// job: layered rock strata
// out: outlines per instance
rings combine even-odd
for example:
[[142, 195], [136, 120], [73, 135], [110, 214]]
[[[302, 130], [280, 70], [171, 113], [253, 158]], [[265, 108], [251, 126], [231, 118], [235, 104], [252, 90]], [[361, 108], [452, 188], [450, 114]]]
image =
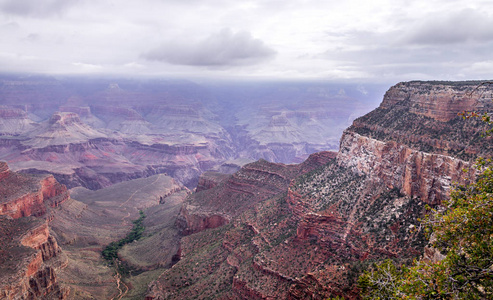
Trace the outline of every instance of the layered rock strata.
[[0, 162], [0, 193], [2, 200], [0, 214], [0, 237], [0, 282], [0, 298], [5, 299], [67, 299], [69, 290], [61, 286], [57, 278], [59, 271], [66, 266], [67, 261], [56, 240], [50, 233], [48, 222], [52, 216], [46, 212], [51, 208], [57, 207], [69, 198], [68, 190], [50, 175], [40, 176], [32, 176], [11, 172], [6, 163]]
[[[473, 160], [479, 154], [487, 156], [493, 154], [489, 139], [480, 141], [479, 146], [469, 140], [478, 140], [485, 127], [475, 120], [463, 120], [456, 114], [464, 110], [489, 111], [491, 106], [489, 98], [492, 88], [474, 83], [426, 82], [412, 82], [395, 85], [387, 93], [380, 107], [355, 121], [343, 134], [339, 151], [335, 159], [323, 160], [313, 168], [304, 169], [299, 166], [271, 164], [261, 161], [247, 165], [232, 176], [215, 185], [203, 179], [204, 188], [190, 197], [182, 209], [178, 224], [187, 236], [181, 240], [181, 260], [151, 285], [148, 294], [148, 299], [186, 299], [215, 297], [231, 299], [324, 299], [328, 297], [343, 296], [347, 299], [358, 299], [356, 280], [361, 271], [372, 261], [389, 258], [404, 262], [424, 253], [427, 242], [419, 227], [419, 218], [426, 212], [425, 204], [435, 206], [448, 199], [453, 182], [464, 183], [474, 179]], [[304, 163], [313, 166], [314, 155]], [[211, 221], [215, 216], [221, 216], [222, 222]], [[471, 97], [479, 88], [481, 96]]]

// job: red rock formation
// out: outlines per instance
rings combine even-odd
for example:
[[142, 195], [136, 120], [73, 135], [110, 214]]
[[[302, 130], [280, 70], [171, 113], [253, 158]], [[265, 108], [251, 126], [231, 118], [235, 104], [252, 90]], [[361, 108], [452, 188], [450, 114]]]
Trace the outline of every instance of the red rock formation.
[[[228, 223], [234, 217], [253, 205], [287, 189], [291, 179], [302, 174], [310, 171], [322, 165], [335, 158], [335, 153], [326, 151], [314, 154], [309, 157], [304, 163], [297, 165], [287, 165], [271, 163], [264, 160], [249, 164], [244, 166], [241, 170], [225, 179], [213, 188], [197, 192], [194, 196], [188, 203], [184, 205], [180, 213], [177, 223], [183, 230], [184, 234], [189, 234], [211, 228], [215, 228]], [[204, 177], [202, 182], [207, 182]]]
[[199, 178], [198, 184], [196, 190], [196, 192], [198, 192], [210, 189], [216, 186], [224, 180], [229, 176], [225, 174], [214, 172], [204, 172]]
[[449, 156], [438, 154], [432, 154], [412, 149], [405, 145], [391, 141], [384, 142], [357, 134], [348, 130], [341, 139], [341, 147], [337, 160], [339, 165], [351, 168], [361, 174], [365, 174], [389, 188], [399, 188], [406, 196], [418, 197], [429, 204], [438, 204], [449, 197], [450, 189], [454, 181], [464, 185], [468, 179], [462, 169], [471, 170], [472, 163]]
[[45, 216], [48, 207], [55, 207], [64, 201], [68, 199], [69, 195], [66, 187], [58, 183], [52, 175], [36, 176], [25, 175], [9, 171], [8, 166], [4, 163], [0, 163], [0, 194], [2, 201], [0, 205], [0, 233], [1, 237], [0, 244], [0, 262], [3, 262], [3, 267], [0, 267], [0, 278], [8, 276], [0, 285], [0, 299], [28, 299], [49, 298], [66, 299], [69, 290], [61, 287], [57, 281], [56, 271], [64, 265], [63, 258], [59, 257], [61, 250], [54, 237], [49, 234], [48, 220], [36, 219], [32, 216]]
[[230, 218], [228, 215], [224, 215], [215, 213], [209, 213], [205, 212], [189, 214], [190, 207], [186, 206], [182, 208], [180, 213], [180, 217], [177, 221], [177, 225], [183, 229], [182, 234], [188, 235], [193, 233], [202, 231], [208, 229], [216, 228], [223, 225], [230, 223]]
[[0, 166], [2, 170], [0, 174], [0, 194], [2, 197], [0, 203], [0, 215], [7, 215], [13, 218], [17, 218], [29, 216], [40, 216], [45, 214], [48, 206], [56, 208], [59, 204], [68, 199], [69, 194], [65, 186], [57, 182], [54, 177], [50, 175], [38, 176], [24, 175], [9, 171], [7, 164], [3, 163]]
[[48, 222], [29, 217], [14, 220], [4, 216], [0, 216], [1, 229], [3, 234], [0, 249], [0, 260], [3, 264], [0, 268], [0, 298], [5, 299], [67, 299], [69, 290], [63, 287], [58, 283], [56, 272], [65, 265], [64, 258], [59, 257], [61, 250], [58, 246], [55, 239], [49, 234]]
[[416, 81], [412, 82], [402, 82], [392, 87], [387, 91], [380, 108], [391, 108], [396, 106], [403, 106], [409, 108], [411, 113], [426, 116], [442, 122], [446, 122], [456, 117], [458, 112], [477, 110], [483, 110], [489, 103], [493, 96], [491, 87], [487, 86], [480, 86], [481, 82], [475, 82], [454, 84], [451, 82], [425, 82]]

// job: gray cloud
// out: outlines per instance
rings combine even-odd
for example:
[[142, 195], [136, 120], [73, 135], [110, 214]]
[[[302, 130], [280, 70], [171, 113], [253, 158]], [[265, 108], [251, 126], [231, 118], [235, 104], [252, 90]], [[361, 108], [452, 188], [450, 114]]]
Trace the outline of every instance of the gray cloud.
[[491, 16], [485, 13], [470, 9], [465, 9], [454, 13], [442, 15], [438, 12], [428, 16], [418, 23], [415, 29], [411, 29], [407, 35], [404, 35], [404, 41], [417, 44], [429, 45], [432, 44], [453, 44], [469, 42], [481, 42], [493, 40], [493, 20]]
[[10, 14], [27, 16], [42, 17], [50, 16], [60, 14], [66, 9], [80, 1], [78, 0], [39, 0], [35, 1], [29, 0], [0, 0], [0, 10], [5, 13]]
[[210, 35], [209, 37], [196, 43], [169, 43], [142, 55], [142, 57], [148, 60], [162, 61], [178, 65], [205, 66], [214, 67], [244, 65], [252, 65], [273, 57], [277, 53], [273, 49], [269, 48], [264, 42], [251, 36], [250, 33], [242, 31], [235, 33], [228, 29], [223, 29], [219, 33]]
[[[488, 35], [491, 27], [483, 28], [475, 27], [489, 20], [481, 19], [473, 22], [471, 17], [475, 14], [468, 11], [464, 16], [462, 23], [453, 17], [445, 18], [437, 21], [428, 25], [429, 31], [420, 28], [409, 33], [404, 30], [396, 30], [389, 32], [378, 33], [367, 31], [357, 31], [347, 32], [343, 35], [335, 35], [330, 32], [326, 32], [328, 36], [337, 36], [344, 40], [343, 46], [332, 48], [314, 57], [331, 61], [336, 67], [363, 72], [376, 78], [392, 78], [399, 77], [405, 79], [431, 79], [435, 78], [452, 79], [460, 79], [464, 76], [471, 77], [467, 74], [486, 74], [487, 66], [491, 66], [491, 49], [493, 49], [493, 38]], [[446, 35], [444, 28], [448, 25], [452, 26], [454, 18], [459, 26], [464, 26], [464, 31], [470, 32], [475, 30], [475, 34], [461, 34], [464, 32], [448, 28], [452, 33], [456, 32], [457, 36]]]

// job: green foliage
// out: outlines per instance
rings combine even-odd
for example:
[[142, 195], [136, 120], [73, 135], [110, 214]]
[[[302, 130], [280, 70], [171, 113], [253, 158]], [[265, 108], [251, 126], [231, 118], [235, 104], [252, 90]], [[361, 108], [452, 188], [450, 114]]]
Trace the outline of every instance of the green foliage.
[[491, 160], [478, 160], [477, 166], [480, 172], [475, 183], [468, 186], [456, 188], [451, 195], [451, 200], [444, 203], [445, 210], [434, 210], [432, 215], [425, 219], [424, 225], [429, 227], [433, 233], [434, 240], [432, 244], [435, 249], [446, 255], [440, 260], [422, 259], [416, 262], [410, 267], [397, 267], [390, 261], [386, 261], [365, 272], [359, 279], [359, 285], [364, 299], [493, 299], [493, 169], [491, 165]]
[[111, 242], [108, 246], [106, 246], [102, 252], [102, 257], [106, 260], [111, 264], [115, 259], [118, 259], [118, 250], [122, 248], [123, 246], [141, 238], [143, 233], [145, 229], [143, 222], [145, 218], [143, 211], [139, 211], [140, 216], [137, 220], [131, 221], [134, 225], [130, 233], [124, 238], [120, 240], [115, 242]]
[[403, 296], [400, 286], [403, 275], [403, 271], [394, 264], [392, 260], [387, 259], [379, 264], [375, 264], [361, 275], [358, 280], [358, 286], [361, 291], [361, 295], [363, 299], [401, 299]]
[[469, 112], [465, 111], [458, 114], [458, 115], [463, 117], [463, 119], [477, 118], [481, 120], [484, 123], [490, 126], [490, 128], [485, 131], [482, 136], [484, 137], [486, 136], [490, 136], [493, 132], [493, 121], [488, 113], [479, 114], [476, 112]]
[[[434, 294], [447, 299], [480, 299], [493, 298], [493, 171], [489, 160], [478, 160], [478, 168], [481, 172], [475, 183], [469, 186], [457, 188], [451, 195], [451, 200], [443, 204], [448, 208], [443, 212], [436, 212], [428, 221], [436, 238], [432, 245], [446, 255], [444, 259], [438, 262], [419, 261], [413, 269], [404, 283], [410, 291], [418, 295]], [[422, 282], [427, 281], [427, 286]]]
[[[435, 250], [439, 252], [438, 257], [415, 260], [411, 267], [396, 266], [390, 259], [375, 265], [359, 277], [358, 284], [361, 290], [361, 296], [365, 299], [493, 299], [493, 163], [491, 159], [483, 159], [479, 158], [476, 165], [479, 174], [475, 183], [467, 186], [460, 186], [452, 191], [450, 201], [444, 201], [442, 209], [432, 210], [432, 214], [426, 217], [423, 222], [427, 232], [431, 234], [431, 243]], [[474, 118], [479, 119], [490, 128], [484, 132], [483, 136], [491, 136], [493, 132], [493, 121], [488, 113], [480, 114], [473, 112], [464, 112], [459, 114], [465, 119]], [[480, 85], [493, 84], [493, 82], [487, 82]]]

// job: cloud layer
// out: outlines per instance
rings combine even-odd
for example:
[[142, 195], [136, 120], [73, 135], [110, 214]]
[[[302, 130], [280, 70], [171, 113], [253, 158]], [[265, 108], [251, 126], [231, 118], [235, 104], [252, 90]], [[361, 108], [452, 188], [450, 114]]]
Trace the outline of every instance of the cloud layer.
[[138, 1], [88, 0], [0, 0], [0, 72], [87, 73], [156, 76], [181, 76], [259, 78], [278, 78], [375, 81], [393, 82], [412, 79], [492, 79], [493, 73], [490, 69], [493, 50], [493, 2], [482, 0], [425, 0], [407, 1], [403, 0], [347, 1], [325, 0], [254, 0], [248, 1], [202, 0], [179, 1], [145, 0]]
[[179, 41], [173, 41], [166, 43], [155, 49], [142, 55], [145, 59], [166, 62], [178, 65], [202, 66], [217, 67], [258, 64], [260, 62], [273, 57], [276, 53], [274, 50], [266, 46], [261, 40], [253, 38], [250, 33], [242, 31], [242, 32], [233, 33], [230, 29], [224, 29], [217, 33], [213, 34], [203, 40], [193, 43], [187, 43]]
[[58, 15], [71, 6], [76, 4], [79, 0], [41, 0], [37, 1], [27, 0], [5, 0], [0, 3], [0, 10], [5, 13], [10, 14], [24, 16], [45, 17], [49, 16]]

